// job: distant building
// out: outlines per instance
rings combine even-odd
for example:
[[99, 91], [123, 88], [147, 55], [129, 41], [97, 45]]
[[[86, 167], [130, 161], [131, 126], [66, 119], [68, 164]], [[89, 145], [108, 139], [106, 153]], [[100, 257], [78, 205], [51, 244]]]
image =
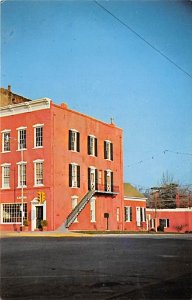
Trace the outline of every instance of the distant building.
[[[48, 230], [55, 230], [62, 227], [67, 227], [71, 230], [122, 230], [124, 226], [123, 211], [124, 207], [123, 198], [123, 165], [122, 130], [114, 125], [105, 123], [68, 108], [66, 104], [57, 105], [47, 98], [30, 101], [19, 96], [14, 100], [18, 104], [13, 104], [13, 98], [9, 99], [8, 105], [0, 108], [2, 145], [1, 154], [1, 207], [0, 223], [1, 230], [19, 230], [21, 223], [22, 202], [23, 202], [24, 218], [29, 221], [29, 230], [39, 230], [42, 220], [48, 220]], [[11, 97], [15, 95], [11, 93]]]
[[9, 84], [8, 89], [0, 88], [0, 107], [1, 107], [14, 104], [25, 102], [32, 101], [24, 97], [14, 93], [11, 91], [11, 87]]
[[141, 231], [146, 230], [146, 201], [148, 199], [135, 188], [130, 184], [128, 183], [124, 183], [124, 230], [133, 231]]
[[185, 208], [165, 209], [153, 209], [147, 208], [147, 210], [148, 230], [156, 230], [160, 229], [159, 227], [163, 226], [164, 230], [164, 232], [192, 232], [192, 209], [190, 206], [189, 208]]

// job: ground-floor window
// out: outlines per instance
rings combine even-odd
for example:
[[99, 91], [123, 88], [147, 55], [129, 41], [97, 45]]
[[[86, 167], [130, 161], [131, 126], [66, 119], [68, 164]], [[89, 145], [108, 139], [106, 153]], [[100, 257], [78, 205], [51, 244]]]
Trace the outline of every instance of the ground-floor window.
[[95, 202], [95, 198], [91, 198], [90, 203], [90, 220], [91, 222], [95, 222], [96, 221], [96, 217]]
[[140, 214], [141, 222], [145, 222], [146, 220], [146, 209], [144, 207], [140, 207]]
[[118, 223], [120, 220], [120, 208], [118, 206], [116, 212], [116, 217]]
[[169, 226], [169, 219], [159, 219], [159, 223], [161, 227], [162, 225], [164, 228], [168, 228]]
[[[21, 223], [22, 219], [22, 214], [21, 203], [17, 203], [11, 204], [13, 203], [8, 203], [6, 204], [1, 204], [1, 222], [4, 223]], [[23, 205], [24, 217], [24, 219], [27, 219], [27, 205], [25, 202]]]
[[127, 206], [125, 207], [124, 207], [125, 221], [128, 222], [132, 221], [132, 207], [128, 206]]

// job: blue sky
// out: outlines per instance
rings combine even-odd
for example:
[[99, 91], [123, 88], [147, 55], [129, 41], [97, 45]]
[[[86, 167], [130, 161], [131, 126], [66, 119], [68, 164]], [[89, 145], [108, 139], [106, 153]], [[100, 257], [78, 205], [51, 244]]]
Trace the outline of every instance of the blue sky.
[[187, 153], [192, 154], [192, 61], [191, 57], [192, 49], [192, 4], [188, 1], [154, 1], [111, 1], [98, 1], [108, 12], [93, 1], [48, 1], [6, 1], [1, 4], [2, 27], [1, 52], [2, 67], [1, 76], [1, 86], [6, 87], [10, 83], [14, 92], [32, 99], [43, 97], [48, 97], [57, 103], [65, 102], [73, 109], [107, 122], [113, 117], [116, 125], [122, 128], [124, 133], [124, 180], [141, 187], [146, 188], [159, 184], [162, 178], [162, 174], [166, 172], [181, 184], [192, 184], [192, 155], [182, 154]]

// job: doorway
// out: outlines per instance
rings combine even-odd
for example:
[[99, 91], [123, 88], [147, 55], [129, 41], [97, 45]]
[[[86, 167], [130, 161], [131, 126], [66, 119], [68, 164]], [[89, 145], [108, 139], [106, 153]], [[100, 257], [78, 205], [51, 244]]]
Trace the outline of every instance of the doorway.
[[43, 219], [43, 206], [36, 206], [36, 228], [41, 228], [42, 226], [41, 227], [41, 222]]

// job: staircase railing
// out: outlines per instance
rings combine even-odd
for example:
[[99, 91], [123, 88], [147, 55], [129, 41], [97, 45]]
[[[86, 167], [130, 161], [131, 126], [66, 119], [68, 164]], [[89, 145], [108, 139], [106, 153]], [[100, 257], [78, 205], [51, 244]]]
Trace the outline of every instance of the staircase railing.
[[95, 194], [95, 190], [91, 190], [87, 192], [87, 193], [82, 199], [75, 207], [68, 216], [65, 222], [65, 227], [68, 228], [74, 221], [85, 206], [89, 201], [94, 194]]

